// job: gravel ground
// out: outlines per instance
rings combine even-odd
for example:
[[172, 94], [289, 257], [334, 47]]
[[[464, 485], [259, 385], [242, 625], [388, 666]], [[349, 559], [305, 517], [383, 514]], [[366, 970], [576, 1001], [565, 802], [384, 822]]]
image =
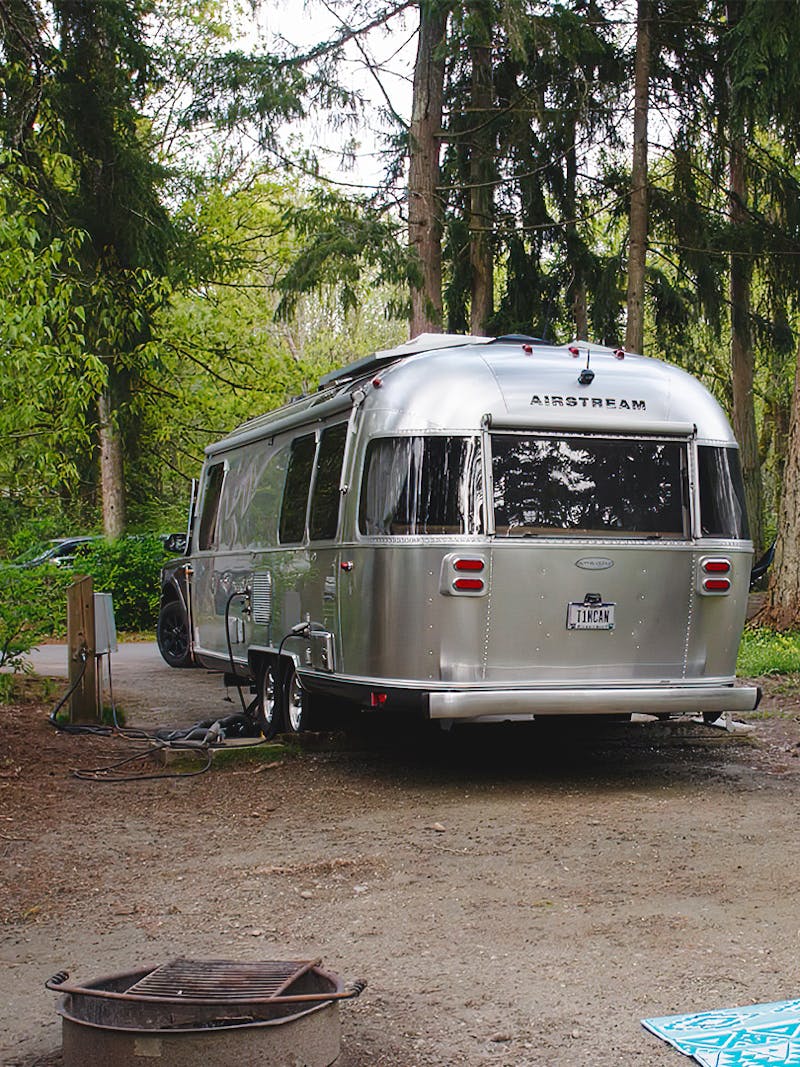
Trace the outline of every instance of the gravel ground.
[[[361, 998], [342, 1006], [343, 1038], [339, 1067], [564, 1067], [679, 1066], [686, 1060], [640, 1027], [642, 1017], [800, 997], [800, 758], [800, 679], [768, 679], [768, 697], [745, 736], [688, 723], [461, 728], [448, 735], [367, 725], [345, 737], [313, 737], [299, 750], [222, 762], [195, 778], [110, 784], [79, 780], [71, 770], [104, 765], [136, 748], [119, 738], [73, 737], [50, 728], [42, 700], [0, 708], [0, 921], [4, 922], [0, 962], [0, 1063], [13, 1067], [61, 1064], [56, 997], [42, 985], [58, 969], [81, 981], [178, 956], [256, 960], [318, 956], [344, 977], [369, 981]], [[119, 680], [116, 697], [141, 722], [148, 707], [185, 720], [185, 686], [197, 686], [200, 673], [165, 670], [144, 681]]]

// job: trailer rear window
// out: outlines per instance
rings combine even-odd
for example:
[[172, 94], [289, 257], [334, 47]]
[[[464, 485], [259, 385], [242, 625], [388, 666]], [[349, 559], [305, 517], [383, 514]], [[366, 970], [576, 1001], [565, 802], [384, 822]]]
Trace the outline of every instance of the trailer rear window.
[[359, 509], [359, 527], [362, 534], [399, 536], [476, 534], [483, 531], [481, 456], [479, 439], [475, 437], [449, 436], [377, 438], [368, 445]]
[[686, 537], [688, 518], [685, 506], [686, 443], [674, 441], [500, 433], [492, 435], [492, 465], [496, 536], [504, 537], [532, 536], [554, 532], [575, 535]]
[[738, 449], [733, 447], [698, 446], [698, 456], [701, 526], [703, 536], [748, 540], [750, 535], [746, 510], [744, 489]]

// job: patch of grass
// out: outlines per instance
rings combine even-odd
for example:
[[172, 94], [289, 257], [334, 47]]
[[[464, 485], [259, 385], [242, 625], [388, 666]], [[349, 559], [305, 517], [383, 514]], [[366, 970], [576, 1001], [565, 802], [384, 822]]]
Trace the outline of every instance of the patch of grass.
[[55, 681], [49, 678], [30, 673], [0, 674], [0, 704], [47, 704], [53, 700], [56, 688]]
[[748, 627], [744, 631], [737, 661], [737, 673], [744, 677], [756, 677], [773, 674], [787, 674], [800, 672], [800, 633], [793, 632], [779, 633], [763, 627]]

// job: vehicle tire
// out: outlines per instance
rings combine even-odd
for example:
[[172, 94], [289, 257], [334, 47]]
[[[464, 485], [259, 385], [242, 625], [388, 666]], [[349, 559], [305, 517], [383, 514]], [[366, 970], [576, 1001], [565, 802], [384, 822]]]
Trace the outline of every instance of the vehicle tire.
[[255, 714], [256, 722], [266, 740], [270, 740], [280, 733], [286, 731], [285, 718], [281, 704], [280, 694], [276, 691], [275, 678], [275, 670], [270, 664], [265, 662], [259, 670], [257, 681], [257, 695], [258, 701]]
[[281, 702], [288, 731], [297, 734], [315, 728], [312, 724], [311, 697], [302, 687], [293, 666], [290, 666], [284, 674], [281, 696]]
[[193, 666], [194, 662], [191, 647], [189, 623], [185, 607], [178, 601], [169, 601], [161, 607], [157, 625], [157, 642], [161, 656], [171, 668], [184, 668]]

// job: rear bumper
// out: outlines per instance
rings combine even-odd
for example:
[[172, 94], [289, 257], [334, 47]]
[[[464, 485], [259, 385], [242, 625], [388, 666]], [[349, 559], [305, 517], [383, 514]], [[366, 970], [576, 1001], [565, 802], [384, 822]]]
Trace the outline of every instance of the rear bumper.
[[615, 688], [563, 688], [506, 690], [432, 691], [429, 696], [429, 714], [431, 719], [500, 721], [552, 715], [599, 715], [640, 713], [658, 715], [674, 715], [752, 711], [757, 707], [762, 692], [755, 687], [716, 686], [696, 687], [674, 686]]

